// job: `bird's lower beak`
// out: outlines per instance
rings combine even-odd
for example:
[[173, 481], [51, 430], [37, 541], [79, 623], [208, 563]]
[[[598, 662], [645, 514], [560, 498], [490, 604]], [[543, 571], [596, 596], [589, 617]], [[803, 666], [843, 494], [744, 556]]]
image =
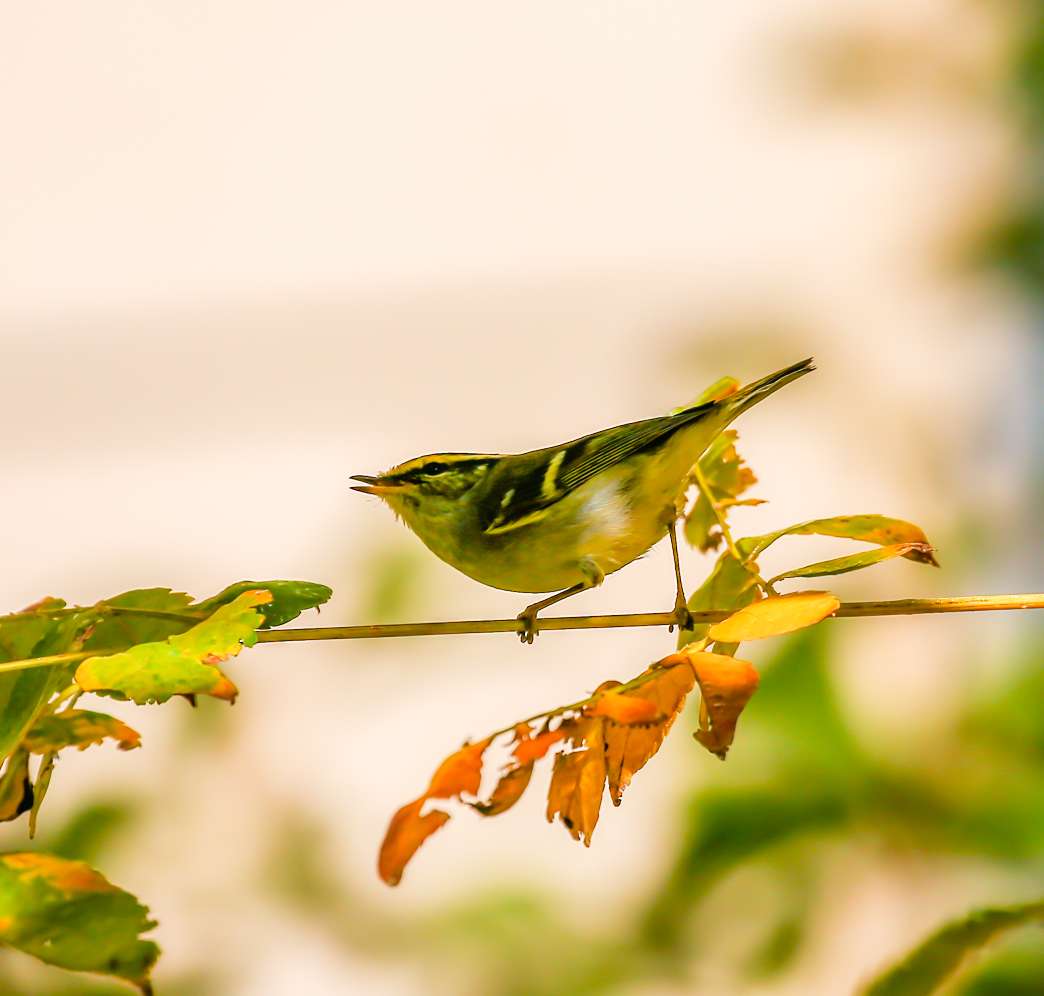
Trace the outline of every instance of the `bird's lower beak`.
[[387, 484], [381, 484], [381, 478], [369, 475], [353, 475], [350, 479], [362, 482], [362, 486], [352, 486], [351, 489], [363, 493], [381, 496], [387, 494], [394, 493], [403, 489], [401, 485]]

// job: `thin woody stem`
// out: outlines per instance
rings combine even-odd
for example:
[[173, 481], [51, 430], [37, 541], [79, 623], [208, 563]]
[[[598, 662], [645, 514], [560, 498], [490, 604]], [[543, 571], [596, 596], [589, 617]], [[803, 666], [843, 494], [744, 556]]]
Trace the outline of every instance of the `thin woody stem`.
[[[514, 618], [503, 619], [331, 627], [305, 627], [276, 630], [262, 630], [257, 633], [259, 643], [363, 639], [421, 636], [502, 633], [517, 634], [518, 620]], [[835, 617], [845, 618], [1034, 609], [1044, 609], [1044, 593], [905, 599], [843, 602], [835, 613]], [[540, 622], [541, 631], [668, 626], [676, 622], [674, 613], [651, 613], [543, 618]], [[39, 667], [69, 664], [117, 652], [116, 650], [96, 649], [0, 663], [0, 673]], [[719, 621], [733, 614], [734, 609], [692, 612], [694, 623], [707, 623]]]
[[762, 589], [769, 595], [777, 594], [772, 585], [761, 576], [756, 567], [749, 563], [750, 558], [742, 555], [734, 541], [728, 524], [726, 515], [720, 504], [715, 498], [711, 488], [698, 462], [692, 467], [692, 474], [700, 492], [708, 503], [714, 515], [728, 550], [732, 557], [752, 575]]

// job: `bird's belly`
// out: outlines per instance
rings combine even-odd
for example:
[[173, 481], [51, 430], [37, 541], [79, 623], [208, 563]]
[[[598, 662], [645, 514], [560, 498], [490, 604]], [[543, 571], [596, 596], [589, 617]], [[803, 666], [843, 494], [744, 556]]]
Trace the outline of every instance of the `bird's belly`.
[[651, 515], [647, 509], [633, 507], [621, 486], [621, 477], [613, 477], [590, 482], [549, 509], [547, 515], [536, 522], [502, 534], [483, 537], [484, 555], [473, 563], [458, 563], [453, 565], [478, 581], [500, 589], [524, 592], [557, 591], [589, 579], [591, 565], [605, 575], [618, 570], [640, 556], [666, 534], [659, 507]]

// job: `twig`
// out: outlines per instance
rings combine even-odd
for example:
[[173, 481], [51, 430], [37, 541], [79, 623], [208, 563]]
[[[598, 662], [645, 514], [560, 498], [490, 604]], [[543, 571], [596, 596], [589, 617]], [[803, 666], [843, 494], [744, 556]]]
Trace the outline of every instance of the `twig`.
[[733, 539], [724, 509], [714, 496], [712, 489], [698, 462], [692, 467], [692, 476], [702, 497], [706, 500], [713, 513], [728, 551], [741, 566], [750, 573], [761, 589], [768, 595], [775, 595], [776, 591], [771, 584], [762, 577], [750, 556], [743, 556]]
[[[305, 627], [277, 630], [262, 630], [257, 633], [259, 643], [386, 638], [394, 637], [502, 633], [518, 634], [518, 619], [503, 619], [329, 627]], [[1007, 610], [1044, 609], [1044, 593], [901, 599], [877, 601], [843, 602], [834, 616], [844, 618]], [[673, 612], [537, 618], [539, 631], [621, 628], [675, 625], [676, 620]], [[0, 663], [0, 673], [47, 666], [63, 665], [118, 652], [116, 650], [96, 649]], [[692, 613], [694, 623], [716, 622], [728, 617], [735, 610], [708, 610]]]

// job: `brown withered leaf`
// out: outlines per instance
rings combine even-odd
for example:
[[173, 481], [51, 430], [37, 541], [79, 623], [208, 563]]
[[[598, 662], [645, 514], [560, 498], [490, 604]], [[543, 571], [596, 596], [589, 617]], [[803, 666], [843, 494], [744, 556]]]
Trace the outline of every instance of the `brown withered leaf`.
[[405, 866], [424, 841], [449, 821], [450, 815], [443, 811], [435, 809], [421, 816], [422, 809], [427, 799], [423, 796], [398, 810], [392, 818], [380, 849], [378, 860], [378, 871], [382, 881], [392, 886], [399, 884]]
[[33, 787], [29, 772], [29, 753], [23, 748], [18, 748], [7, 760], [7, 764], [3, 775], [0, 779], [0, 822], [12, 820], [32, 808], [34, 799]]
[[603, 719], [597, 718], [570, 722], [569, 737], [573, 743], [584, 743], [583, 747], [568, 753], [556, 755], [548, 797], [547, 820], [552, 823], [557, 814], [574, 839], [581, 840], [588, 847], [598, 820], [607, 771]]
[[840, 605], [840, 601], [831, 593], [823, 591], [805, 591], [761, 599], [743, 608], [710, 627], [709, 634], [712, 639], [721, 643], [729, 644], [776, 636], [814, 625], [833, 614]]
[[514, 806], [524, 793], [532, 777], [534, 761], [509, 767], [501, 777], [488, 801], [471, 803], [472, 807], [481, 814], [485, 816], [499, 815]]
[[425, 796], [429, 798], [448, 798], [465, 793], [472, 795], [477, 794], [481, 782], [482, 756], [492, 740], [487, 739], [473, 744], [467, 744], [442, 762], [433, 776]]
[[607, 724], [604, 734], [607, 776], [610, 795], [614, 805], [620, 805], [623, 792], [636, 772], [641, 769], [658, 750], [695, 682], [695, 676], [686, 655], [675, 653], [663, 659], [649, 669], [656, 677], [627, 693], [628, 697], [648, 701], [662, 720], [644, 727]]
[[736, 725], [740, 714], [758, 687], [759, 677], [751, 662], [720, 654], [698, 651], [687, 654], [701, 691], [700, 726], [693, 735], [700, 744], [723, 760], [734, 739]]
[[378, 870], [381, 878], [389, 885], [398, 885], [405, 866], [423, 842], [450, 819], [450, 814], [436, 808], [422, 815], [423, 806], [430, 799], [447, 799], [464, 793], [473, 795], [478, 792], [481, 779], [482, 755], [491, 742], [491, 738], [471, 744], [467, 744], [441, 762], [422, 796], [399, 809], [392, 818], [380, 849], [378, 860]]
[[642, 698], [635, 695], [609, 692], [596, 699], [585, 711], [585, 715], [593, 717], [600, 716], [615, 724], [624, 725], [650, 725], [665, 717], [659, 712], [655, 703], [646, 698]]

